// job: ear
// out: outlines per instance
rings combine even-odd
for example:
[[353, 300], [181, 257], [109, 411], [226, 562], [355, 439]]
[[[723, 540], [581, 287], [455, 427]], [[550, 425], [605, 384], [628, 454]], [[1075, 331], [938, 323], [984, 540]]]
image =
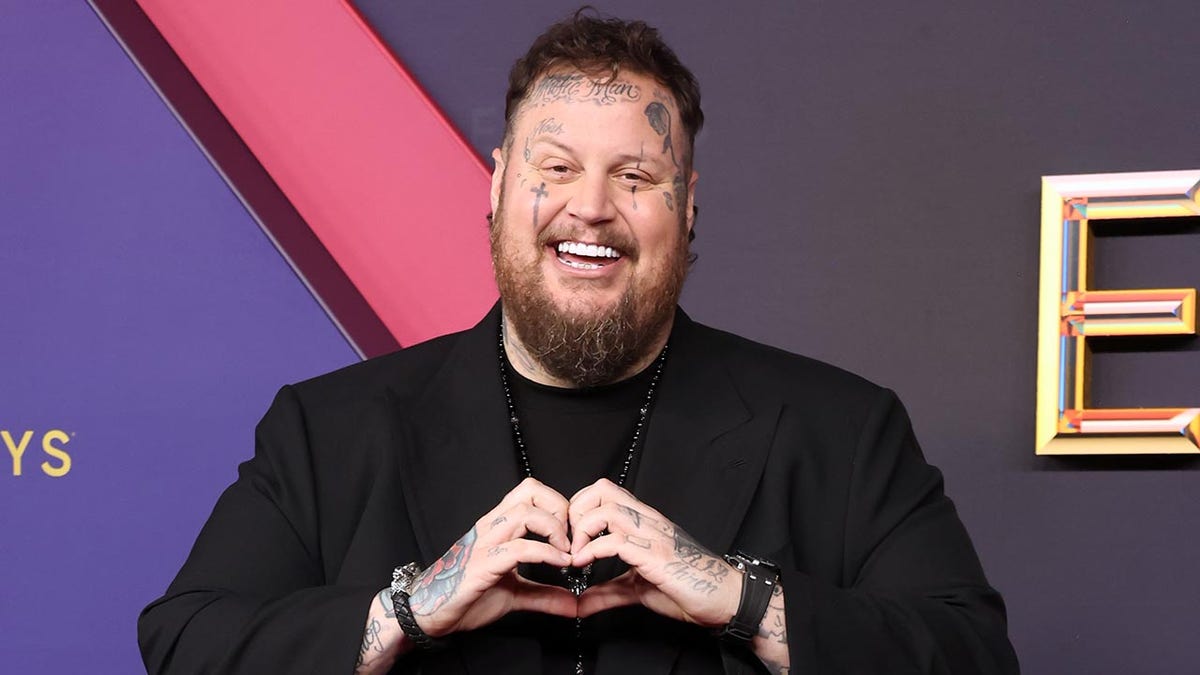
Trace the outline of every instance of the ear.
[[695, 213], [694, 203], [695, 199], [695, 187], [699, 177], [698, 172], [692, 169], [687, 187], [686, 220], [686, 224], [687, 232], [690, 234], [694, 225]]
[[492, 174], [490, 195], [491, 209], [494, 214], [498, 210], [505, 169], [505, 162], [501, 148], [495, 148], [492, 153], [492, 157], [494, 161], [494, 168]]

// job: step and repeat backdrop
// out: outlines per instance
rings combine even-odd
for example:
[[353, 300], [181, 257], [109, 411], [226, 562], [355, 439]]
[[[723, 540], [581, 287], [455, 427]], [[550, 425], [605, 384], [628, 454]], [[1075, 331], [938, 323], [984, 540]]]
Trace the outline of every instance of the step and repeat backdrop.
[[[278, 387], [473, 323], [494, 297], [486, 251], [487, 158], [502, 132], [507, 69], [542, 29], [575, 8], [563, 3], [258, 2], [80, 2], [4, 3], [0, 31], [0, 436], [0, 575], [0, 671], [53, 673], [139, 671], [135, 626], [138, 611], [168, 585], [216, 498], [252, 451], [252, 429]], [[1069, 389], [1038, 366], [1043, 176], [1200, 169], [1196, 123], [1200, 56], [1189, 30], [1200, 21], [1196, 2], [1051, 1], [1040, 4], [805, 2], [736, 9], [726, 3], [612, 1], [598, 9], [658, 25], [702, 83], [707, 124], [697, 143], [699, 223], [684, 307], [701, 321], [848, 368], [901, 393], [929, 459], [940, 467], [991, 579], [1008, 601], [1011, 636], [1026, 673], [1179, 673], [1197, 670], [1192, 628], [1199, 600], [1200, 455], [1039, 456], [1038, 394]], [[1094, 339], [1085, 387], [1093, 408], [1200, 408], [1200, 348], [1193, 333]], [[1149, 225], [1134, 212], [1093, 228], [1088, 290], [1200, 288], [1200, 226], [1187, 213], [1185, 188], [1180, 212]], [[1070, 213], [1054, 235], [1070, 249]], [[1063, 195], [1080, 185], [1050, 182]]]

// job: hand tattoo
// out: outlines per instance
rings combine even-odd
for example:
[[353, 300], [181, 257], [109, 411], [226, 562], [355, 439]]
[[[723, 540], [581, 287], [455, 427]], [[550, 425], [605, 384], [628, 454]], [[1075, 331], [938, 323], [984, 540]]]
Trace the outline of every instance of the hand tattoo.
[[720, 559], [696, 542], [680, 528], [675, 527], [673, 532], [674, 550], [681, 564], [686, 565], [696, 572], [707, 575], [716, 585], [722, 583], [730, 571], [730, 567]]
[[476, 530], [473, 526], [462, 538], [453, 544], [443, 556], [419, 576], [410, 595], [410, 606], [414, 613], [424, 615], [431, 614], [444, 605], [452, 598], [460, 583], [465, 571], [465, 567], [472, 553], [476, 539]]
[[687, 564], [680, 562], [671, 562], [666, 565], [665, 569], [672, 579], [682, 583], [697, 592], [707, 595], [711, 595], [718, 589], [718, 585], [699, 576]]
[[631, 544], [647, 550], [651, 548], [652, 542], [648, 539], [634, 535], [627, 535], [625, 537], [626, 541]]
[[679, 527], [674, 527], [672, 534], [675, 554], [678, 560], [667, 564], [666, 569], [674, 579], [691, 586], [693, 590], [710, 595], [722, 584], [729, 573], [729, 566], [697, 543]]
[[640, 528], [641, 522], [641, 513], [630, 507], [620, 504], [616, 504], [618, 511], [628, 517], [633, 521], [635, 528]]

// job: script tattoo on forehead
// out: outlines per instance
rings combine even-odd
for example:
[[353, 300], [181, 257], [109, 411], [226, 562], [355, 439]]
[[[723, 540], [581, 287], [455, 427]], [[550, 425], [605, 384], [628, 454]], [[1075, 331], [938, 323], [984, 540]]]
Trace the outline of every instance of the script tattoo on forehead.
[[531, 159], [531, 149], [530, 145], [533, 140], [542, 135], [557, 135], [562, 133], [563, 129], [563, 124], [552, 117], [541, 119], [526, 138], [524, 146], [524, 157], [527, 162]]
[[598, 105], [610, 105], [624, 101], [638, 101], [641, 97], [641, 90], [637, 85], [629, 81], [612, 78], [598, 79], [590, 78], [580, 73], [547, 74], [536, 84], [528, 99], [532, 104], [543, 104], [556, 101], [575, 102], [591, 101]]

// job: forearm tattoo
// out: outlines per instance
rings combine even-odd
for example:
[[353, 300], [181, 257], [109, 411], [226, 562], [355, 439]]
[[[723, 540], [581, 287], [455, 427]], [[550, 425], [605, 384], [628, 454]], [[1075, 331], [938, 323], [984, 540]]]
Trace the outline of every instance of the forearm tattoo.
[[422, 615], [432, 614], [447, 603], [454, 595], [464, 575], [465, 567], [471, 556], [476, 540], [476, 530], [473, 526], [462, 538], [453, 544], [444, 555], [418, 577], [410, 595], [410, 606], [414, 613]]
[[569, 103], [589, 101], [599, 105], [610, 105], [624, 101], [638, 101], [641, 96], [640, 87], [629, 81], [610, 77], [601, 79], [592, 78], [580, 73], [562, 73], [548, 75], [539, 80], [529, 95], [527, 100], [532, 104], [539, 105], [557, 101], [564, 101]]
[[768, 644], [764, 647], [773, 655], [777, 655], [780, 646], [783, 650], [783, 661], [772, 657], [760, 655], [760, 659], [772, 675], [788, 675], [790, 671], [790, 661], [787, 646], [788, 635], [787, 631], [783, 591], [782, 587], [777, 584], [773, 590], [771, 599], [766, 612], [758, 630], [758, 637]]
[[356, 669], [365, 665], [376, 655], [381, 654], [385, 651], [380, 638], [381, 624], [377, 619], [372, 618], [369, 622], [365, 631], [359, 653], [356, 662]]
[[770, 603], [758, 630], [758, 636], [785, 645], [787, 644], [787, 632], [783, 601], [783, 588], [777, 584], [772, 592]]

